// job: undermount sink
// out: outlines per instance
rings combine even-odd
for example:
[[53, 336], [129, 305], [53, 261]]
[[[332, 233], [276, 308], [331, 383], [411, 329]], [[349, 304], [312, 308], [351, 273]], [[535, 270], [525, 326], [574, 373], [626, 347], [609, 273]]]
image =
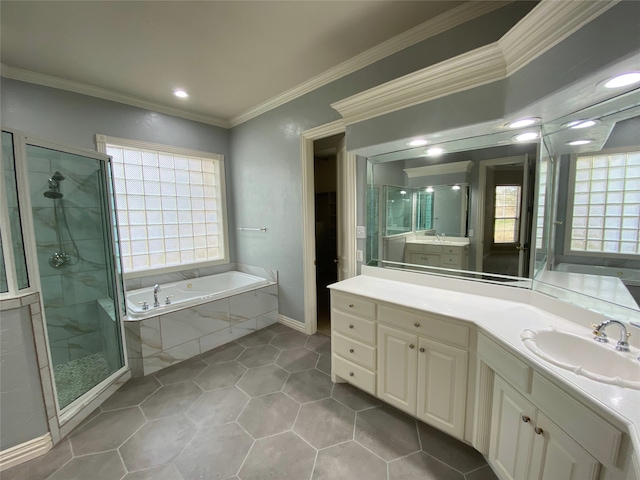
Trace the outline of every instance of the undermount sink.
[[529, 350], [541, 358], [555, 365], [599, 382], [640, 390], [640, 362], [638, 358], [639, 352], [635, 349], [630, 352], [622, 352], [615, 350], [616, 340], [611, 336], [609, 345], [594, 341], [591, 334], [579, 334], [561, 331], [551, 327], [546, 329], [522, 331], [521, 340]]

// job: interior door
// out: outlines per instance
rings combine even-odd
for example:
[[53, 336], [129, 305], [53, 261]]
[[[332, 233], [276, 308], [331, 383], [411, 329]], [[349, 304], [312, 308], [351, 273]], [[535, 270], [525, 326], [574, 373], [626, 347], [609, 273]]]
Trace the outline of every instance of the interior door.
[[519, 229], [519, 242], [516, 247], [519, 253], [518, 258], [518, 276], [523, 277], [527, 275], [527, 271], [530, 247], [530, 230], [532, 211], [530, 197], [530, 185], [531, 177], [529, 169], [529, 158], [525, 153], [523, 163], [523, 182], [521, 194], [520, 231]]

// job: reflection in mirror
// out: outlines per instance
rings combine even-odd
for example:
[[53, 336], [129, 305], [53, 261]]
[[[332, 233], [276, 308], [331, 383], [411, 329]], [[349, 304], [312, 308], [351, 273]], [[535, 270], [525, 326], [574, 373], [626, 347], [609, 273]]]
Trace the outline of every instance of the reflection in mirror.
[[471, 278], [511, 282], [519, 285], [528, 274], [531, 225], [535, 185], [532, 171], [538, 151], [538, 138], [522, 143], [514, 143], [514, 131], [506, 131], [495, 134], [457, 140], [440, 144], [445, 152], [436, 157], [431, 157], [429, 147], [413, 148], [368, 157], [368, 237], [367, 260], [370, 265], [384, 262], [387, 267], [397, 264], [413, 265], [419, 270], [461, 276], [461, 270], [476, 272], [464, 276]]
[[[640, 90], [635, 90], [544, 125], [544, 141], [556, 165], [548, 171], [556, 178], [555, 205], [544, 212], [545, 218], [542, 238], [548, 255], [536, 275], [535, 289], [622, 319], [638, 318], [640, 296], [640, 137]], [[619, 305], [621, 309], [613, 308], [612, 303]]]

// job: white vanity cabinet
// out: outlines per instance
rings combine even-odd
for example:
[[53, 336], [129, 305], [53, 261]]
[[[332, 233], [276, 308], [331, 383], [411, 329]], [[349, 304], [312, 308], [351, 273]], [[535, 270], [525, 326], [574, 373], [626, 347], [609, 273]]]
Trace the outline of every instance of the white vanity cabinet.
[[332, 377], [335, 382], [336, 375], [363, 390], [374, 395], [376, 391], [376, 326], [375, 319], [376, 303], [359, 297], [341, 294], [332, 292], [331, 298], [332, 308]]
[[446, 268], [468, 270], [468, 245], [446, 245], [448, 244], [439, 245], [435, 243], [413, 242], [408, 241], [405, 245], [404, 262], [411, 264]]
[[386, 305], [378, 305], [377, 316], [378, 326], [378, 366], [377, 397], [458, 438], [464, 438], [467, 384], [468, 351], [470, 332], [468, 327], [442, 318]]
[[498, 476], [502, 479], [516, 480], [523, 479], [556, 480], [596, 480], [599, 470], [599, 462], [520, 394], [500, 377], [496, 375], [494, 386], [489, 456], [489, 460]]

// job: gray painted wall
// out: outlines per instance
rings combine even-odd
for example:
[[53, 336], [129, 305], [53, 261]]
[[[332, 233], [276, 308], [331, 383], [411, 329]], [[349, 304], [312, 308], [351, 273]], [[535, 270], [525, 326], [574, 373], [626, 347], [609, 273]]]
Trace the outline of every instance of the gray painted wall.
[[[233, 154], [231, 185], [237, 225], [268, 227], [267, 233], [239, 232], [236, 238], [237, 258], [239, 262], [279, 270], [279, 297], [280, 313], [298, 321], [304, 321], [303, 292], [303, 243], [300, 135], [303, 131], [339, 119], [339, 114], [330, 107], [331, 103], [372, 87], [497, 40], [535, 5], [530, 2], [517, 2], [408, 48], [233, 128], [231, 132], [231, 150]], [[347, 144], [351, 143], [347, 132]]]
[[0, 450], [5, 450], [48, 433], [48, 427], [35, 350], [29, 307], [25, 306], [20, 308], [0, 312], [2, 320], [0, 326], [2, 333], [2, 340], [0, 344], [0, 403], [2, 407], [2, 414], [0, 418]]
[[[2, 126], [19, 130], [29, 136], [69, 146], [96, 150], [95, 135], [100, 134], [197, 150], [224, 155], [227, 181], [230, 182], [230, 163], [229, 130], [135, 107], [75, 93], [4, 78], [0, 78], [0, 101]], [[228, 193], [230, 260], [235, 261], [235, 252], [234, 206]]]

